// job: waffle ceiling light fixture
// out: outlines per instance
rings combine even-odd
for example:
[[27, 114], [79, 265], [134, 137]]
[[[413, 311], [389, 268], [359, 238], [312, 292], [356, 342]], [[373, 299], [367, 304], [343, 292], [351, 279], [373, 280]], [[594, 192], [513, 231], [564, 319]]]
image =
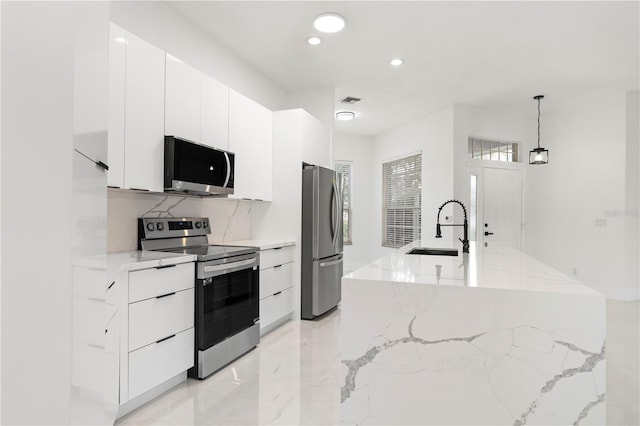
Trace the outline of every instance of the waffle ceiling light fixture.
[[345, 25], [345, 21], [343, 17], [335, 13], [324, 13], [317, 16], [314, 21], [314, 26], [318, 31], [326, 33], [333, 33], [341, 31]]
[[542, 95], [537, 95], [532, 99], [537, 100], [538, 106], [538, 115], [537, 128], [538, 134], [537, 147], [530, 151], [529, 156], [529, 164], [538, 165], [548, 164], [548, 158], [549, 150], [540, 147], [540, 100], [545, 97]]
[[338, 111], [340, 112], [336, 112], [336, 119], [340, 121], [349, 121], [354, 119], [355, 117], [355, 113], [351, 111]]

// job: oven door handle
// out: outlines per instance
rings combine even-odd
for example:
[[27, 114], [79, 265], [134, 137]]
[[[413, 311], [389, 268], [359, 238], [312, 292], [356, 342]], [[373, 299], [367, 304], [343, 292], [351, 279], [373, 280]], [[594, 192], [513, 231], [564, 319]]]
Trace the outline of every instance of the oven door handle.
[[226, 263], [210, 266], [203, 265], [202, 270], [203, 274], [202, 278], [207, 278], [222, 275], [229, 273], [234, 272], [245, 269], [258, 267], [258, 258], [251, 259], [230, 263]]

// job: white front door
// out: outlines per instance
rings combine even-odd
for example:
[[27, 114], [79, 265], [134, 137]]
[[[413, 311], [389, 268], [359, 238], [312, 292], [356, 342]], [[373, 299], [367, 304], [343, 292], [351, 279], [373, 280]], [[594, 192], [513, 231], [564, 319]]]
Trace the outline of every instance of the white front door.
[[505, 245], [521, 249], [522, 209], [522, 179], [520, 170], [491, 168], [486, 167], [484, 171], [483, 200], [483, 223], [478, 224], [478, 234], [485, 247], [489, 247], [497, 245]]

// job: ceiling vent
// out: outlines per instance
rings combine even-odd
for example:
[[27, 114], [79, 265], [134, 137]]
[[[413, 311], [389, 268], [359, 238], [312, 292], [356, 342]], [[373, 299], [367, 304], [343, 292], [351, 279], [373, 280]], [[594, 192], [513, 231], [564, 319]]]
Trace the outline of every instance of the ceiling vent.
[[352, 105], [362, 100], [360, 98], [349, 96], [348, 96], [344, 98], [339, 100], [340, 103]]

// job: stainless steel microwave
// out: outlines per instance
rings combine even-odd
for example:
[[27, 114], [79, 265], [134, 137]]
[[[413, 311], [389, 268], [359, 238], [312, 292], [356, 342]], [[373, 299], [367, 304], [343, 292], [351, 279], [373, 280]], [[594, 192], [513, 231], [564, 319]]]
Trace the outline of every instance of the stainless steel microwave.
[[182, 192], [200, 195], [221, 195], [234, 193], [234, 153], [217, 149], [173, 136], [165, 136], [164, 147], [164, 192]]

